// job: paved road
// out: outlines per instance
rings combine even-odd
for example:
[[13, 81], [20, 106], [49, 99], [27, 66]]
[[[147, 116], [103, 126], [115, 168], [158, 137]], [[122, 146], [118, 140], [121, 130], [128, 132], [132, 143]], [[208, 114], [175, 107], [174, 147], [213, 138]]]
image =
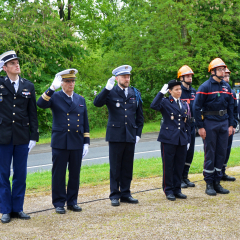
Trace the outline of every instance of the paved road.
[[[51, 148], [49, 144], [42, 145], [37, 145], [30, 154], [28, 160], [28, 172], [33, 172], [45, 170], [50, 170], [52, 166], [51, 153]], [[145, 158], [158, 157], [161, 155], [160, 148], [160, 143], [156, 141], [158, 133], [150, 133], [148, 134], [143, 134], [141, 139], [136, 147], [135, 155], [135, 159]], [[83, 160], [83, 165], [100, 164], [104, 163], [108, 163], [109, 159], [108, 154], [108, 143], [103, 139], [95, 139], [91, 141], [88, 155]], [[195, 150], [200, 151], [198, 150], [203, 150], [203, 146], [201, 138], [196, 136]], [[234, 135], [233, 147], [240, 146], [240, 133]]]

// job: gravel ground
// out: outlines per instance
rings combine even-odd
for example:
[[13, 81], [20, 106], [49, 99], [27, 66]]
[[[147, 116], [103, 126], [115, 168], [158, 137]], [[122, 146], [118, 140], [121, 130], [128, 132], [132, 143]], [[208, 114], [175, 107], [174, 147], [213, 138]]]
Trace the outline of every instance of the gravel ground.
[[[227, 169], [229, 174], [237, 176], [237, 181], [233, 182], [223, 182], [222, 185], [226, 188], [230, 190], [230, 194], [212, 197], [205, 195], [205, 184], [202, 180], [202, 174], [191, 175], [190, 179], [194, 181], [198, 181], [195, 188], [184, 189], [181, 191], [189, 197], [185, 200], [178, 199], [174, 202], [168, 201], [160, 188], [162, 180], [161, 178], [154, 178], [137, 180], [133, 180], [132, 185], [132, 192], [152, 189], [152, 190], [133, 194], [134, 197], [139, 199], [139, 204], [132, 204], [123, 203], [118, 207], [111, 207], [109, 199], [86, 203], [88, 201], [99, 199], [108, 198], [109, 192], [109, 185], [101, 185], [93, 187], [80, 187], [79, 201], [83, 211], [79, 213], [69, 211], [64, 215], [56, 214], [54, 210], [50, 210], [31, 214], [31, 220], [27, 221], [14, 219], [8, 224], [0, 224], [0, 239], [111, 239], [219, 239], [240, 239], [239, 223], [240, 221], [240, 167]], [[44, 192], [46, 193], [27, 194], [25, 200], [24, 211], [28, 213], [34, 211], [52, 208], [51, 201], [51, 192]]]

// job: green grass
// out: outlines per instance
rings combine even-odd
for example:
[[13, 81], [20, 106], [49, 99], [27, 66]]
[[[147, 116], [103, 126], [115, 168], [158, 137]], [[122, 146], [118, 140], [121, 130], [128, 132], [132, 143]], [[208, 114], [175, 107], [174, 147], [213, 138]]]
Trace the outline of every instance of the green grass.
[[[160, 122], [148, 122], [150, 123], [145, 123], [143, 129], [142, 133], [158, 132], [160, 129]], [[104, 127], [102, 128], [94, 128], [91, 132], [90, 130], [90, 135], [91, 139], [101, 138], [105, 138], [106, 132], [106, 128]], [[36, 144], [46, 144], [51, 142], [51, 132], [47, 132], [49, 133], [41, 134], [39, 140], [40, 141]]]
[[[109, 182], [109, 164], [98, 164], [100, 165], [83, 166], [81, 170], [81, 185], [85, 185], [85, 186], [89, 185], [93, 186], [101, 184], [105, 184]], [[135, 160], [134, 165], [133, 178], [137, 179], [144, 178], [148, 178], [153, 177], [162, 176], [162, 161], [160, 157], [156, 158], [142, 159]], [[40, 172], [32, 173], [28, 174], [27, 179], [27, 192], [29, 193], [34, 192], [47, 191], [51, 189], [51, 171]], [[194, 158], [190, 170], [190, 174], [198, 173], [202, 173], [203, 168], [204, 154], [201, 150], [195, 153]], [[240, 147], [232, 148], [229, 162], [227, 167], [231, 167], [240, 165], [239, 159], [240, 151]]]

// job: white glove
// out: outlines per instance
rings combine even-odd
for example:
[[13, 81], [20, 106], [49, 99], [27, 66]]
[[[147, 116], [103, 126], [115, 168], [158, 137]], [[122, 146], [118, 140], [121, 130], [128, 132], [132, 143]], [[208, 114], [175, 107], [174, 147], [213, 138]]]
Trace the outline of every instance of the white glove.
[[84, 144], [83, 152], [82, 157], [83, 158], [87, 155], [89, 150], [88, 149], [89, 144]]
[[189, 142], [187, 145], [187, 152], [189, 150], [190, 144]]
[[168, 84], [164, 84], [164, 85], [161, 90], [160, 92], [163, 94], [166, 94], [168, 91]]
[[136, 144], [139, 142], [140, 138], [139, 136], [136, 136]]
[[2, 70], [2, 68], [4, 64], [4, 61], [0, 61], [0, 73]]
[[35, 140], [30, 140], [29, 143], [28, 147], [29, 149], [28, 153], [30, 153], [30, 152], [33, 148], [34, 146], [35, 148], [36, 142]]
[[109, 79], [108, 80], [106, 87], [107, 90], [111, 90], [114, 86], [115, 82], [115, 76], [113, 76]]
[[50, 88], [51, 90], [55, 90], [59, 88], [60, 88], [61, 84], [62, 78], [60, 75], [56, 74], [53, 82]]

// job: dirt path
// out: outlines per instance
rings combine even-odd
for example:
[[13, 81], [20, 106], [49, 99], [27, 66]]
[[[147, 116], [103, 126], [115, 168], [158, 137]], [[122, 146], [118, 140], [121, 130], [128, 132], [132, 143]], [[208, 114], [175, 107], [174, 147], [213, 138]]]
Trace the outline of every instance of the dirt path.
[[[123, 203], [118, 207], [111, 207], [109, 199], [94, 202], [81, 204], [83, 211], [79, 213], [68, 212], [64, 215], [57, 215], [54, 210], [31, 214], [32, 219], [28, 221], [18, 220], [13, 220], [8, 224], [0, 224], [0, 239], [110, 239], [240, 239], [240, 233], [239, 229], [240, 223], [240, 167], [235, 167], [227, 171], [233, 175], [237, 175], [237, 181], [232, 183], [224, 182], [221, 184], [230, 190], [230, 194], [213, 197], [205, 195], [205, 184], [203, 181], [197, 182], [195, 188], [182, 189], [184, 193], [189, 197], [185, 200], [178, 199], [174, 202], [168, 201], [163, 193], [162, 189], [153, 190], [134, 194], [133, 196], [139, 199], [140, 204], [134, 205]], [[42, 193], [27, 195], [25, 199], [24, 212], [30, 212], [42, 209], [52, 208], [51, 201], [51, 192]], [[108, 197], [109, 189], [109, 185], [102, 185], [94, 187], [80, 187], [79, 202], [84, 202]], [[134, 180], [132, 186], [132, 192], [157, 188], [161, 187], [161, 178]], [[202, 180], [202, 174], [191, 175], [191, 180]]]

